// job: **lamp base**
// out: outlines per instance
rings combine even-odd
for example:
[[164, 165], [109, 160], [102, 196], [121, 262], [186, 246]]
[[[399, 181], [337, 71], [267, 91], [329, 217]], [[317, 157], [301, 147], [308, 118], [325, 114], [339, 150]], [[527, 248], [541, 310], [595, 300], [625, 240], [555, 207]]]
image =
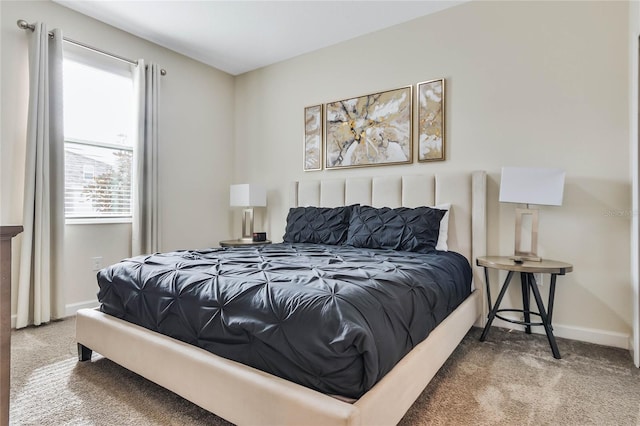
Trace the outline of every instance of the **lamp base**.
[[242, 236], [241, 241], [253, 241], [254, 216], [254, 212], [253, 208], [248, 208], [243, 210], [242, 232]]
[[[538, 262], [542, 260], [537, 254], [538, 238], [538, 224], [539, 220], [538, 215], [538, 210], [526, 208], [526, 209], [516, 208], [515, 233], [515, 245], [514, 256], [510, 257], [517, 263], [524, 261], [533, 261]], [[526, 232], [529, 242], [529, 251], [527, 251], [525, 247], [523, 250], [523, 238], [525, 231], [523, 226], [524, 218], [526, 217], [530, 218], [531, 224], [530, 222], [531, 228], [530, 233]]]

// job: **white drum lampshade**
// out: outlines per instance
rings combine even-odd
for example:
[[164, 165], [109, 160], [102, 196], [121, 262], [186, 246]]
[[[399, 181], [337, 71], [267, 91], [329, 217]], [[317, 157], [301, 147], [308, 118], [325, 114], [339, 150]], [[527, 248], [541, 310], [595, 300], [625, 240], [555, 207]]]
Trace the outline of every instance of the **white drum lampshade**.
[[254, 219], [254, 207], [266, 207], [266, 190], [263, 186], [256, 184], [235, 184], [230, 186], [230, 206], [235, 207], [244, 207], [242, 227], [242, 240], [250, 241], [253, 239]]

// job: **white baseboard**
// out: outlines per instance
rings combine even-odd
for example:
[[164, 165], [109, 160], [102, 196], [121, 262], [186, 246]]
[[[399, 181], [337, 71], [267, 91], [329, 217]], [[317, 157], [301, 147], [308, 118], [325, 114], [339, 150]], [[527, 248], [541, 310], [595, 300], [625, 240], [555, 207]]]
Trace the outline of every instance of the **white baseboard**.
[[78, 310], [86, 308], [94, 308], [99, 306], [99, 303], [97, 299], [86, 301], [65, 305], [65, 317], [74, 316]]
[[[95, 298], [94, 300], [84, 301], [66, 305], [65, 308], [65, 317], [74, 316], [78, 310], [85, 308], [94, 308], [99, 306], [99, 302]], [[17, 315], [12, 313], [11, 318], [11, 328], [15, 330], [17, 319]]]
[[[604, 330], [562, 325], [553, 323], [553, 330], [554, 336], [574, 340], [592, 343], [607, 346], [620, 348], [628, 350], [630, 349], [629, 343], [630, 335], [622, 333], [608, 331]], [[492, 326], [523, 331], [524, 331], [524, 326], [507, 322], [495, 317]], [[536, 326], [531, 329], [533, 333], [540, 334], [545, 334], [544, 327], [540, 326]], [[518, 318], [504, 315], [507, 318], [517, 319]]]

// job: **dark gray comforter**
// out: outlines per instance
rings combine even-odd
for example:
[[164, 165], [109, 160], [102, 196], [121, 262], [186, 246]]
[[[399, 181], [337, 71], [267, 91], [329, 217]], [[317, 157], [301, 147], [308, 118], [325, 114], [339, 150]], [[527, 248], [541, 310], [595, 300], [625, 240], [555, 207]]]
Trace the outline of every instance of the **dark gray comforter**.
[[219, 355], [251, 366], [325, 393], [357, 398], [368, 390], [470, 294], [471, 268], [464, 256], [451, 252], [426, 254], [311, 244], [275, 244], [255, 247], [176, 252], [133, 257], [98, 272], [99, 298], [103, 312], [205, 349]]

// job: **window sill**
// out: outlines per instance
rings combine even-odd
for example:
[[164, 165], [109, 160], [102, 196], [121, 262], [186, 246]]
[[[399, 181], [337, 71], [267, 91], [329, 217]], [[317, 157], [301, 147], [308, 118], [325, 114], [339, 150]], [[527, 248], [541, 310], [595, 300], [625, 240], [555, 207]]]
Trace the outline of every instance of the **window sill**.
[[65, 218], [65, 225], [85, 225], [108, 224], [119, 224], [132, 223], [132, 218], [121, 218]]

